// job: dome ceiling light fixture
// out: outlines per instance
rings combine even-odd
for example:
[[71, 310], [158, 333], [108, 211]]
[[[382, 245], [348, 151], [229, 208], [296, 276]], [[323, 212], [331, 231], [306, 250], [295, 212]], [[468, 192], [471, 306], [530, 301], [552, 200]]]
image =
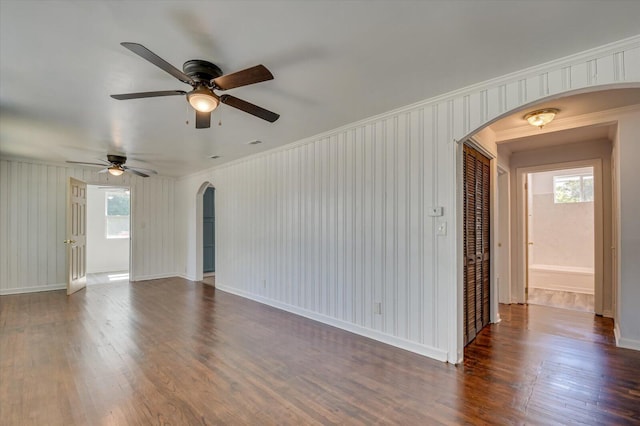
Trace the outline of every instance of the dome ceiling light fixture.
[[220, 102], [219, 99], [212, 90], [204, 86], [201, 86], [196, 89], [186, 94], [189, 103], [192, 107], [198, 111], [205, 113], [208, 113], [216, 109]]
[[533, 126], [539, 127], [541, 129], [555, 118], [555, 116], [560, 110], [556, 108], [546, 108], [544, 109], [537, 110], [527, 113], [523, 118], [526, 120]]
[[107, 169], [109, 174], [113, 175], [114, 176], [119, 176], [123, 174], [124, 173], [124, 169], [119, 165], [113, 165]]

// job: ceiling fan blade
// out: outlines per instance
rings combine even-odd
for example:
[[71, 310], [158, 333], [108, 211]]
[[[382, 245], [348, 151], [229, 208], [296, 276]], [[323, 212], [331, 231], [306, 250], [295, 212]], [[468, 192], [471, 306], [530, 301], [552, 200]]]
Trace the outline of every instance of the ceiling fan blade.
[[124, 166], [123, 165], [123, 169], [126, 171], [142, 177], [149, 177], [149, 175], [138, 170]]
[[103, 167], [111, 165], [107, 163], [100, 163], [88, 162], [70, 161], [66, 161], [66, 163], [76, 164], [92, 166], [98, 166]]
[[124, 94], [111, 95], [112, 98], [119, 100], [123, 100], [143, 98], [157, 97], [179, 95], [186, 95], [187, 92], [178, 90], [171, 91], [162, 91], [144, 92]]
[[123, 169], [126, 170], [135, 170], [149, 175], [154, 174], [158, 174], [157, 171], [150, 169], [141, 168], [137, 167], [134, 168], [126, 166], [122, 166]]
[[276, 121], [280, 116], [280, 115], [260, 107], [238, 98], [230, 95], [223, 95], [219, 97], [221, 102], [265, 120], [272, 123]]
[[103, 174], [108, 172], [109, 168], [105, 168], [97, 172], [98, 173]]
[[210, 128], [211, 112], [201, 112], [196, 110], [196, 128]]
[[141, 44], [129, 42], [122, 42], [121, 45], [145, 59], [147, 60], [184, 83], [194, 86], [196, 84], [194, 80], [161, 58]]
[[225, 90], [270, 80], [274, 78], [270, 71], [264, 65], [259, 65], [233, 73], [221, 76], [212, 80], [216, 89]]

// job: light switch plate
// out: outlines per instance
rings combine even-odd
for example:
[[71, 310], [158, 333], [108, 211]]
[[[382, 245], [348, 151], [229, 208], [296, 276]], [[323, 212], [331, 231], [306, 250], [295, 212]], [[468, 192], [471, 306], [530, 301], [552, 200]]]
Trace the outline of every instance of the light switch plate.
[[428, 216], [433, 217], [439, 217], [443, 215], [443, 207], [433, 207], [429, 209], [428, 210]]
[[442, 236], [446, 236], [447, 230], [447, 223], [445, 222], [443, 222], [439, 224], [437, 228], [437, 235]]

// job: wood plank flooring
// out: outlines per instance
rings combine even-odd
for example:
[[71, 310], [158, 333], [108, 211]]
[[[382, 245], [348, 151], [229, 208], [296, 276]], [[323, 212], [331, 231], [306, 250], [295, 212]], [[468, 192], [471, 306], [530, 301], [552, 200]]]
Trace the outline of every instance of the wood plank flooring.
[[610, 321], [586, 313], [539, 306], [501, 306], [502, 323], [485, 328], [467, 348], [463, 366], [442, 363], [225, 293], [206, 285], [175, 278], [143, 282], [93, 286], [68, 298], [63, 291], [0, 297], [0, 423], [4, 425], [27, 425], [170, 424], [174, 425], [363, 424], [433, 425], [438, 424], [636, 424], [640, 422], [640, 352], [614, 347]]

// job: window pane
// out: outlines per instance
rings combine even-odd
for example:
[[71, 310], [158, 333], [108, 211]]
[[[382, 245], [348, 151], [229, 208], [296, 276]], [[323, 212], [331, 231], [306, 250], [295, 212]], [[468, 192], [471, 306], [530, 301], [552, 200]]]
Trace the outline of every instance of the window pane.
[[582, 201], [593, 201], [594, 187], [593, 176], [584, 176], [583, 179], [583, 188]]
[[106, 212], [107, 216], [128, 216], [130, 209], [130, 203], [129, 194], [126, 192], [106, 192]]
[[593, 201], [593, 175], [579, 175], [575, 176], [554, 176], [553, 180], [554, 184], [554, 203], [567, 203], [586, 202]]
[[106, 238], [129, 238], [129, 222], [130, 202], [129, 193], [124, 191], [105, 192], [106, 200], [106, 207], [105, 211], [106, 217]]
[[579, 176], [573, 176], [569, 177], [554, 177], [554, 201], [557, 203], [569, 203], [581, 201], [581, 184]]

